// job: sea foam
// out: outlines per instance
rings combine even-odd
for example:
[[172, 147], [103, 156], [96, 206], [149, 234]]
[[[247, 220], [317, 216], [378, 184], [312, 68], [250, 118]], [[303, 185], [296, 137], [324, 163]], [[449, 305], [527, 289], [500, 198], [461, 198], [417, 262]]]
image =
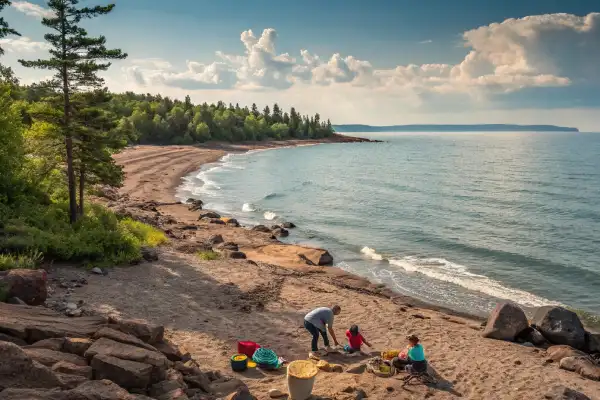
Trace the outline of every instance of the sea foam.
[[378, 254], [374, 249], [365, 246], [361, 249], [361, 253], [370, 258], [377, 261], [381, 261], [384, 259], [382, 255]]
[[250, 203], [244, 203], [242, 207], [242, 211], [245, 212], [253, 212], [257, 210], [255, 205], [254, 205]]
[[276, 213], [270, 211], [266, 211], [264, 214], [264, 218], [267, 220], [273, 220], [277, 218], [278, 217]]

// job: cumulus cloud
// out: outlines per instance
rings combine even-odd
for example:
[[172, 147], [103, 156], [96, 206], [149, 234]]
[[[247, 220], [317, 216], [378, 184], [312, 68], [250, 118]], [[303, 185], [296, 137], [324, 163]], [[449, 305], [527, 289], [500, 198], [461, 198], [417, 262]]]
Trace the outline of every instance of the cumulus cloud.
[[0, 46], [4, 49], [9, 52], [22, 53], [31, 53], [36, 52], [41, 50], [45, 50], [49, 49], [49, 45], [47, 43], [34, 41], [27, 37], [18, 37], [14, 38], [5, 38], [0, 40]]
[[17, 0], [13, 1], [11, 5], [17, 10], [29, 16], [40, 19], [45, 18], [50, 18], [54, 16], [54, 13], [48, 9], [43, 7], [36, 4], [31, 3], [27, 1], [21, 1]]
[[[329, 57], [323, 58], [305, 49], [300, 50], [298, 57], [276, 51], [277, 33], [273, 28], [265, 29], [259, 37], [251, 30], [243, 31], [239, 37], [244, 49], [243, 54], [216, 53], [218, 60], [211, 63], [187, 62], [187, 71], [176, 72], [170, 64], [153, 61], [134, 62], [127, 70], [135, 81], [190, 89], [199, 88], [264, 90], [286, 89], [296, 85], [307, 85], [361, 88], [411, 98], [454, 94], [478, 97], [491, 93], [508, 93], [526, 88], [567, 86], [577, 82], [600, 83], [600, 12], [583, 16], [564, 14], [550, 14], [507, 20], [466, 31], [462, 35], [466, 52], [464, 59], [458, 64], [401, 65], [391, 69], [377, 69], [368, 61], [336, 53]], [[420, 43], [431, 43], [430, 39]]]

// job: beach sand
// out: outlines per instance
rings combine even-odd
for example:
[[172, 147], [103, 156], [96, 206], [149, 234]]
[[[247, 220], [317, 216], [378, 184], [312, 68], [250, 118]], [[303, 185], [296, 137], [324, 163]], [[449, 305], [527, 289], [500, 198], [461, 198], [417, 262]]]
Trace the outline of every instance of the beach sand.
[[[356, 395], [343, 391], [349, 387], [363, 389], [371, 399], [450, 399], [460, 397], [470, 399], [541, 399], [554, 385], [563, 385], [582, 392], [593, 399], [600, 399], [600, 383], [582, 379], [579, 375], [559, 369], [557, 365], [545, 363], [544, 351], [481, 337], [481, 321], [422, 304], [405, 296], [395, 295], [388, 289], [333, 267], [308, 266], [295, 256], [295, 250], [275, 241], [267, 234], [197, 221], [199, 212], [190, 212], [187, 205], [156, 206], [161, 216], [173, 218], [172, 229], [188, 224], [197, 224], [197, 230], [183, 230], [185, 238], [172, 240], [170, 245], [160, 249], [160, 261], [135, 266], [110, 269], [108, 276], [90, 276], [88, 285], [75, 291], [71, 299], [85, 301], [86, 306], [99, 312], [146, 319], [167, 326], [169, 338], [186, 348], [205, 370], [218, 369], [243, 379], [258, 399], [268, 399], [268, 389], [286, 390], [285, 372], [265, 372], [254, 369], [242, 374], [231, 373], [228, 358], [237, 351], [237, 340], [250, 340], [270, 348], [288, 361], [306, 359], [310, 346], [310, 336], [303, 326], [303, 316], [315, 307], [339, 304], [343, 311], [335, 320], [334, 329], [341, 344], [345, 343], [345, 331], [353, 324], [358, 324], [362, 333], [374, 346], [374, 351], [404, 348], [407, 334], [417, 334], [421, 339], [431, 366], [436, 372], [439, 384], [433, 387], [416, 384], [401, 388], [403, 374], [385, 379], [366, 373], [318, 373], [313, 395], [326, 399], [354, 399]], [[184, 175], [200, 168], [202, 164], [216, 161], [228, 152], [263, 148], [264, 145], [225, 146], [213, 145], [205, 147], [172, 146], [168, 147], [139, 146], [125, 151], [115, 157], [124, 168], [127, 177], [120, 193], [129, 195], [131, 201], [175, 202], [174, 192]], [[180, 251], [181, 245], [198, 243], [217, 232], [226, 240], [238, 243], [254, 262], [239, 260], [200, 261], [195, 255]], [[347, 366], [360, 363], [361, 359], [332, 355], [324, 359]], [[76, 269], [60, 268], [53, 273], [65, 275], [78, 273]], [[274, 246], [277, 251], [262, 251], [269, 246]], [[274, 147], [282, 143], [269, 143], [265, 147]]]

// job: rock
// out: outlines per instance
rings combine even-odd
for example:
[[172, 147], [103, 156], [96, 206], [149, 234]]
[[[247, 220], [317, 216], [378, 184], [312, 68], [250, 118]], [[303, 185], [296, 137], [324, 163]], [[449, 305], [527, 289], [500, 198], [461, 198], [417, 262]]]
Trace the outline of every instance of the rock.
[[57, 363], [61, 361], [65, 361], [75, 365], [87, 366], [87, 363], [85, 359], [79, 356], [73, 354], [56, 351], [43, 348], [24, 348], [23, 350], [27, 356], [43, 365], [50, 367]]
[[115, 357], [123, 360], [134, 361], [140, 363], [148, 364], [154, 366], [156, 375], [164, 375], [170, 364], [166, 357], [161, 353], [114, 341], [107, 338], [100, 338], [92, 344], [85, 354], [86, 359], [92, 359], [100, 354]]
[[333, 258], [329, 252], [325, 250], [322, 250], [322, 254], [318, 257], [317, 261], [314, 260], [309, 257], [306, 257], [318, 266], [331, 265], [333, 264]]
[[88, 381], [89, 379], [78, 375], [62, 374], [64, 373], [55, 372], [61, 383], [61, 387], [65, 389], [72, 389], [80, 385], [84, 382]]
[[28, 344], [24, 340], [19, 338], [15, 337], [2, 333], [0, 333], [0, 342], [8, 342], [13, 343], [19, 346], [25, 346]]
[[183, 379], [185, 383], [189, 385], [189, 387], [202, 389], [205, 393], [211, 393], [212, 388], [211, 387], [211, 383], [207, 376], [203, 373], [200, 370], [198, 374], [185, 376], [184, 375]]
[[187, 203], [190, 204], [189, 209], [191, 211], [197, 211], [202, 210], [202, 208], [204, 204], [202, 200], [196, 199], [189, 199], [188, 198]]
[[175, 362], [186, 361], [192, 358], [189, 352], [185, 351], [182, 352], [179, 347], [172, 343], [166, 339], [163, 339], [163, 342], [155, 344], [156, 349], [166, 356], [169, 360]]
[[225, 222], [220, 219], [211, 219], [210, 218], [209, 223], [214, 224], [221, 225], [225, 225]]
[[229, 218], [225, 221], [224, 222], [228, 225], [236, 227], [239, 227], [240, 225], [237, 219], [233, 218]]
[[530, 327], [530, 329], [526, 336], [526, 340], [532, 343], [533, 345], [540, 346], [546, 345], [548, 343], [544, 336], [536, 329], [532, 327]]
[[93, 357], [91, 364], [96, 379], [107, 379], [116, 383], [120, 386], [127, 389], [140, 388], [145, 388], [150, 384], [153, 370], [153, 366], [149, 364], [128, 360], [122, 359], [105, 354], [100, 353]]
[[590, 357], [586, 356], [581, 356], [579, 357], [566, 357], [560, 360], [559, 367], [566, 370], [575, 372], [588, 379], [593, 380], [600, 381], [600, 367], [593, 362]]
[[157, 400], [189, 400], [189, 399], [184, 390], [180, 388], [175, 390], [162, 395], [162, 396], [157, 397]]
[[94, 334], [93, 338], [96, 339], [103, 338], [107, 338], [121, 343], [128, 344], [146, 349], [152, 351], [157, 351], [156, 348], [144, 342], [136, 337], [107, 327], [103, 327]]
[[228, 258], [235, 259], [247, 259], [246, 254], [240, 251], [238, 251], [222, 250], [223, 254]]
[[559, 344], [568, 345], [578, 349], [583, 349], [585, 346], [585, 330], [577, 314], [562, 307], [548, 306], [537, 308], [531, 324], [543, 334], [543, 336], [553, 344]]
[[147, 343], [151, 344], [161, 342], [164, 336], [164, 327], [162, 326], [150, 324], [143, 320], [135, 319], [130, 319], [110, 318], [109, 322], [117, 325], [119, 330], [137, 337]]
[[296, 228], [296, 225], [294, 223], [290, 222], [283, 222], [281, 225], [281, 227], [287, 229], [291, 229]]
[[99, 275], [104, 275], [104, 274], [103, 270], [97, 267], [95, 267], [91, 269], [91, 273]]
[[57, 375], [48, 368], [33, 360], [20, 347], [13, 343], [5, 342], [0, 342], [0, 389], [7, 388], [51, 388], [60, 387], [61, 383]]
[[149, 395], [152, 397], [157, 398], [164, 395], [174, 391], [178, 389], [185, 389], [179, 382], [172, 380], [166, 380], [155, 384], [150, 387], [149, 391]]
[[76, 303], [67, 303], [66, 307], [68, 311], [69, 310], [76, 310], [78, 307]]
[[190, 375], [194, 375], [201, 374], [202, 372], [193, 360], [190, 360], [186, 362], [175, 362], [173, 367], [176, 371], [181, 373], [186, 376]]
[[194, 254], [200, 251], [207, 251], [212, 250], [212, 247], [207, 243], [203, 243], [193, 242], [191, 243], [187, 242], [183, 242], [185, 243], [178, 244], [175, 246], [175, 250], [176, 250], [183, 253], [190, 254]]
[[289, 236], [289, 231], [283, 228], [278, 228], [272, 231], [272, 232], [274, 236], [279, 237], [285, 237]]
[[198, 219], [220, 219], [221, 217], [222, 216], [217, 213], [213, 212], [208, 211], [210, 212], [201, 213]]
[[[227, 400], [255, 400], [256, 398], [252, 395], [251, 394], [248, 388], [244, 385], [243, 387], [240, 387], [233, 393], [228, 397], [227, 396]], [[238, 381], [236, 380], [231, 380], [234, 381]]]
[[359, 389], [356, 390], [355, 398], [356, 400], [360, 400], [368, 398], [368, 396], [364, 390], [359, 388]]
[[8, 272], [5, 276], [0, 277], [0, 281], [6, 288], [8, 298], [17, 297], [29, 305], [41, 305], [46, 301], [47, 295], [47, 290], [46, 286], [47, 280], [47, 272], [42, 270], [14, 269]]
[[239, 250], [239, 246], [235, 243], [231, 242], [222, 242], [216, 246], [216, 249], [221, 250], [237, 251]]
[[583, 352], [566, 345], [556, 345], [550, 347], [546, 350], [546, 354], [547, 358], [555, 362], [559, 362], [562, 359], [568, 357], [576, 357], [583, 356], [587, 355]]
[[156, 261], [159, 259], [158, 252], [155, 248], [144, 246], [141, 249], [142, 258], [147, 261], [149, 262]]
[[72, 364], [68, 362], [64, 361], [60, 361], [53, 365], [51, 369], [52, 371], [63, 374], [77, 375], [83, 377], [87, 379], [92, 379], [92, 367], [86, 365], [84, 366]]
[[95, 333], [100, 327], [105, 325], [106, 321], [103, 317], [97, 316], [83, 317], [76, 319], [72, 319], [64, 317], [52, 310], [41, 307], [20, 306], [3, 303], [0, 302], [0, 331], [9, 335], [20, 338], [30, 343], [36, 342], [44, 339], [69, 336], [74, 337], [89, 337]]
[[214, 235], [211, 235], [206, 242], [213, 246], [224, 242], [222, 235], [218, 234]]
[[600, 353], [600, 334], [596, 333], [591, 333], [586, 331], [585, 336], [585, 348], [584, 350], [589, 353]]
[[182, 228], [180, 229], [185, 230], [190, 230], [188, 231], [195, 230], [193, 231], [198, 230], [198, 226], [194, 225], [184, 225], [180, 227]]
[[36, 342], [31, 345], [25, 346], [25, 348], [33, 348], [53, 350], [58, 352], [62, 351], [65, 340], [64, 338], [49, 338], [51, 339], [46, 339]]
[[85, 353], [93, 343], [91, 339], [85, 338], [72, 338], [68, 337], [64, 338], [64, 342], [63, 346], [62, 351], [73, 354], [83, 357]]
[[557, 385], [552, 388], [545, 396], [544, 398], [550, 400], [592, 400], [582, 393], [571, 389], [561, 385]]
[[529, 327], [526, 315], [520, 307], [512, 303], [507, 302], [497, 303], [495, 308], [490, 315], [485, 328], [482, 333], [482, 337], [500, 340], [513, 341], [522, 332]]
[[366, 364], [364, 363], [358, 363], [360, 364], [355, 364], [348, 367], [346, 370], [347, 373], [357, 374], [361, 374], [365, 372], [366, 368]]
[[278, 389], [270, 389], [268, 393], [269, 397], [273, 398], [277, 398], [282, 397], [288, 395], [282, 391]]
[[10, 297], [12, 298], [8, 298], [8, 299], [6, 302], [10, 304], [23, 305], [27, 305], [27, 303], [22, 300], [18, 297]]
[[251, 230], [256, 232], [271, 233], [271, 230], [267, 227], [263, 225], [256, 225], [258, 226], [254, 226]]
[[67, 400], [75, 399], [96, 400], [139, 400], [148, 399], [146, 396], [142, 397], [128, 393], [127, 391], [116, 384], [108, 380], [95, 380], [86, 382], [69, 392], [74, 396]]

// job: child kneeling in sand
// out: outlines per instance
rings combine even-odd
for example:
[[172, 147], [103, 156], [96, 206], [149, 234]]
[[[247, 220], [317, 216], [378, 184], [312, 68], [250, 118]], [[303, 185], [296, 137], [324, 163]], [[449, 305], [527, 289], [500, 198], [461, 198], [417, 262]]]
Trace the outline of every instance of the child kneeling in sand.
[[407, 354], [406, 358], [401, 357], [397, 357], [392, 360], [394, 367], [399, 370], [405, 369], [409, 374], [422, 373], [427, 371], [427, 363], [424, 352], [423, 346], [419, 343], [420, 341], [416, 335], [411, 335], [407, 337], [409, 344], [407, 348]]
[[370, 343], [365, 339], [359, 331], [358, 325], [352, 325], [349, 330], [346, 331], [346, 336], [348, 340], [348, 344], [343, 347], [345, 351], [350, 354], [357, 353], [366, 354], [360, 349], [363, 343], [369, 347], [372, 347]]

